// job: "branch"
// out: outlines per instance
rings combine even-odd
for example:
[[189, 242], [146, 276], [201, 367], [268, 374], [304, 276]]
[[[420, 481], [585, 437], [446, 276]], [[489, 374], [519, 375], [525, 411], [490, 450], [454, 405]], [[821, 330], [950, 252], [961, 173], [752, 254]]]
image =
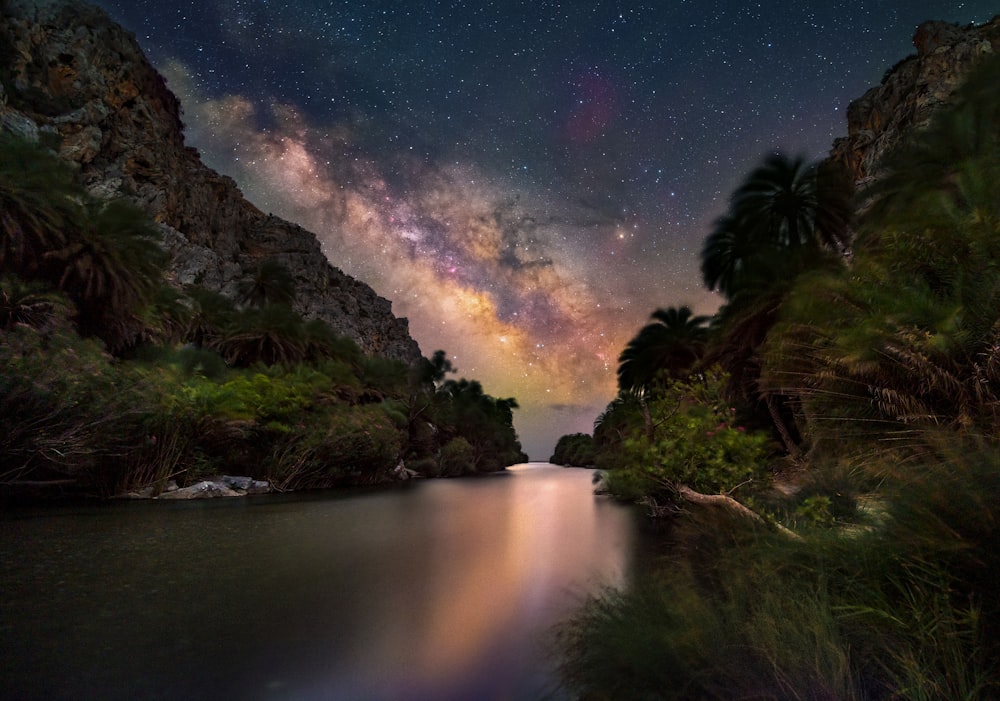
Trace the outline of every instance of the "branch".
[[707, 506], [719, 506], [745, 517], [766, 525], [773, 525], [779, 532], [788, 537], [797, 540], [801, 540], [800, 536], [780, 524], [768, 522], [760, 515], [729, 496], [724, 494], [718, 494], [710, 495], [697, 492], [686, 485], [677, 485], [676, 490], [682, 498], [691, 503]]

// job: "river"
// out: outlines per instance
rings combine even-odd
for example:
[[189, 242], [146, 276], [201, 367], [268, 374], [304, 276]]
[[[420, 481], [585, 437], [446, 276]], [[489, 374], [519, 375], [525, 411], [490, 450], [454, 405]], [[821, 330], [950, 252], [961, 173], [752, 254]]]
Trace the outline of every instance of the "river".
[[283, 701], [477, 701], [561, 698], [554, 684], [552, 629], [589, 594], [606, 585], [620, 585], [629, 575], [636, 538], [635, 516], [630, 510], [592, 494], [591, 471], [531, 463], [488, 477], [422, 481], [397, 488], [348, 493], [297, 494], [192, 502], [121, 502], [96, 506], [13, 510], [0, 515], [0, 697], [5, 699]]

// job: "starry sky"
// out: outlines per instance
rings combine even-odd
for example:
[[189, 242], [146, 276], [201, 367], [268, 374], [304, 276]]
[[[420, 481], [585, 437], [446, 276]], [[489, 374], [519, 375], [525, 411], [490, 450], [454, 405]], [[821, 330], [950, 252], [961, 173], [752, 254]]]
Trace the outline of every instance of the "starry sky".
[[516, 428], [530, 458], [545, 460], [561, 434], [592, 431], [593, 421], [615, 395], [616, 358], [656, 307], [689, 304], [699, 313], [713, 313], [721, 300], [701, 287], [698, 255], [704, 238], [742, 177], [770, 151], [821, 158], [846, 130], [846, 105], [880, 81], [884, 71], [914, 51], [910, 38], [924, 19], [982, 23], [1000, 11], [1000, 4], [983, 0], [800, 0], [795, 3], [742, 0], [662, 0], [658, 2], [518, 0], [226, 0], [98, 0], [97, 4], [131, 32], [182, 102], [187, 143], [198, 148], [206, 165], [233, 177], [252, 203], [315, 232], [331, 262], [390, 299], [396, 316], [405, 316], [425, 356], [444, 348], [461, 376], [480, 380], [490, 395], [517, 398]]

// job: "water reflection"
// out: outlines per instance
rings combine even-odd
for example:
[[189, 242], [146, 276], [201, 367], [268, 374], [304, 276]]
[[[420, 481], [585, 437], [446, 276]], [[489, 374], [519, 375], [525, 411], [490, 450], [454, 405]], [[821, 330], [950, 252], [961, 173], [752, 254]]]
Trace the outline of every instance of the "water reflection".
[[629, 570], [633, 536], [632, 514], [591, 494], [590, 472], [533, 465], [483, 479], [438, 481], [346, 498], [268, 498], [239, 502], [126, 505], [5, 520], [0, 535], [0, 594], [6, 604], [0, 617], [5, 653], [0, 672], [18, 698], [171, 699], [537, 699], [551, 686], [546, 634], [587, 593], [602, 585], [619, 584]]

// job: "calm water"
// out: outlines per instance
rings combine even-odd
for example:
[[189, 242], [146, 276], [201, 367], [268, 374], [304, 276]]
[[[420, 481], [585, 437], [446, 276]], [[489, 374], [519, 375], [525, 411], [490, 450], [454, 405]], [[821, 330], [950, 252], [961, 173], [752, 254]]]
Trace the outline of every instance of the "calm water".
[[536, 464], [512, 468], [508, 474], [474, 479], [428, 481], [403, 488], [346, 496], [287, 496], [186, 503], [123, 503], [97, 508], [63, 508], [0, 515], [0, 699], [36, 699], [388, 700], [427, 701], [543, 698], [552, 691], [551, 628], [597, 587], [620, 584], [630, 571], [635, 535], [633, 513], [592, 494], [591, 472]]

